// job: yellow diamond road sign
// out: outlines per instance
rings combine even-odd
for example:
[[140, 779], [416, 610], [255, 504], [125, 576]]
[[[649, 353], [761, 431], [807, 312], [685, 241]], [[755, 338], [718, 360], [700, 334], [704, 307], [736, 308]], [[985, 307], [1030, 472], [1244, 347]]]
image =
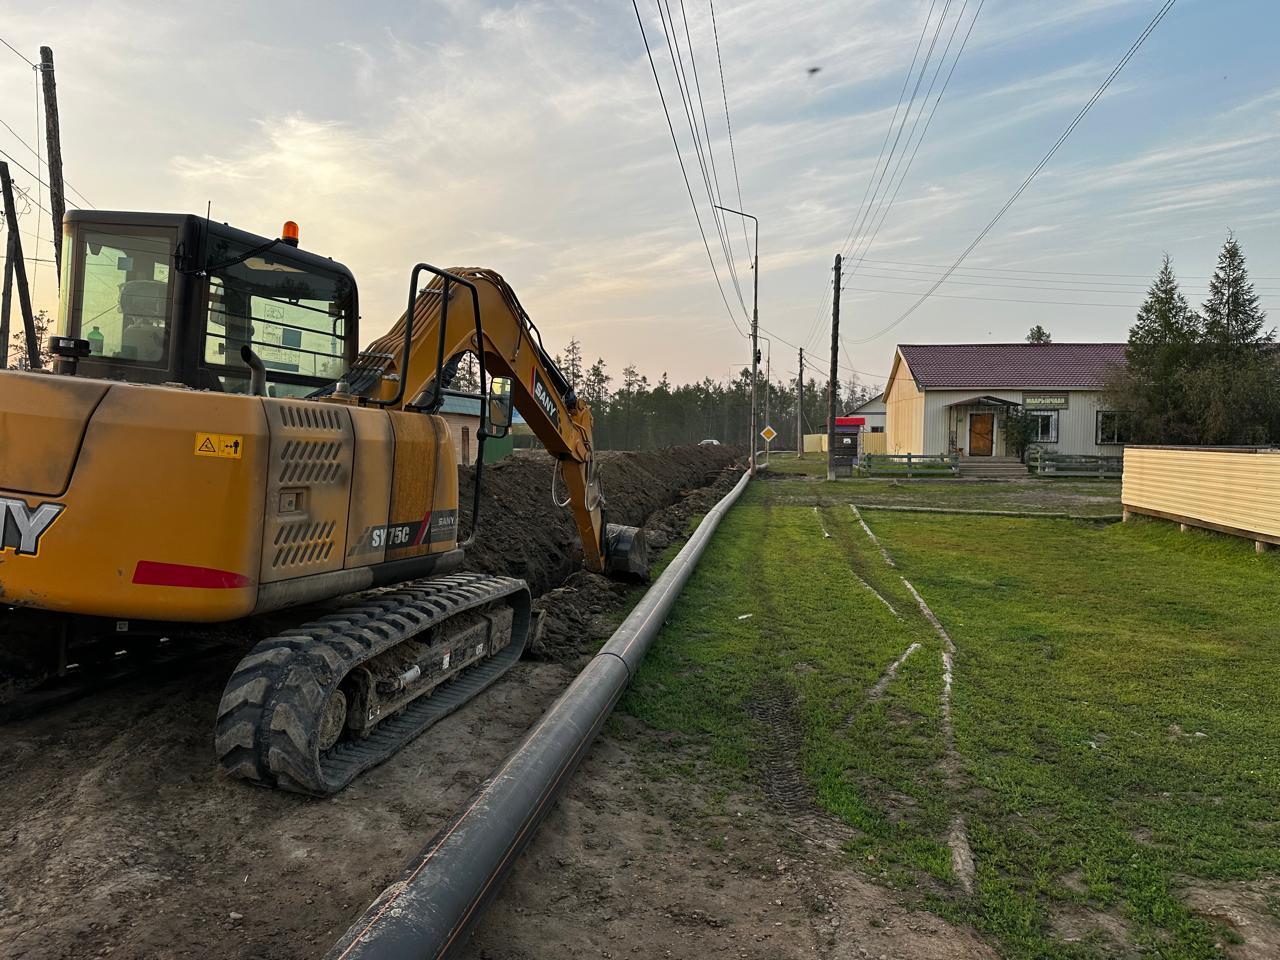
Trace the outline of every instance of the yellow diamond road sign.
[[766, 442], [770, 442], [777, 436], [777, 432], [770, 426], [766, 426], [761, 432], [761, 435]]

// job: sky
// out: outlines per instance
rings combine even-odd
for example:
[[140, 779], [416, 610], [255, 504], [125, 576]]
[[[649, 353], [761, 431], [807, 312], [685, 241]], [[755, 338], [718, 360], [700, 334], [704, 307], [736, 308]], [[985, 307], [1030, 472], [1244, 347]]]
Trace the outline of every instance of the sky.
[[[721, 297], [702, 241], [632, 4], [614, 0], [218, 3], [50, 0], [5, 11], [0, 36], [32, 61], [49, 44], [56, 60], [65, 178], [97, 208], [204, 213], [271, 237], [286, 218], [300, 222], [302, 246], [348, 264], [361, 284], [361, 341], [380, 335], [400, 312], [414, 262], [491, 267], [506, 276], [554, 351], [575, 336], [589, 361], [601, 356], [616, 379], [629, 363], [653, 380], [725, 379], [748, 361], [751, 269], [741, 222], [727, 220], [727, 258], [715, 229], [656, 0], [639, 0], [640, 13], [730, 310]], [[810, 377], [829, 362], [832, 261], [856, 225], [864, 196], [892, 197], [854, 238], [841, 301], [841, 377], [882, 383], [897, 343], [1013, 341], [1039, 322], [1059, 341], [1122, 340], [1165, 252], [1197, 304], [1229, 229], [1241, 243], [1263, 302], [1280, 322], [1280, 64], [1274, 53], [1280, 9], [1272, 0], [1180, 0], [1044, 170], [950, 280], [905, 320], [886, 330], [966, 247], [1016, 189], [1156, 13], [1159, 0], [984, 0], [723, 0], [710, 4], [687, 0], [670, 2], [687, 74], [692, 49], [720, 201], [759, 217], [759, 315], [775, 380], [791, 380], [803, 345]], [[35, 172], [38, 123], [33, 70], [0, 46], [0, 150]], [[878, 182], [877, 164], [921, 37], [940, 36], [918, 92], [938, 95], [976, 10], [978, 16], [927, 130], [932, 100], [917, 99], [895, 157], [915, 157]], [[54, 274], [47, 196], [28, 174], [14, 168], [15, 183], [28, 194], [21, 226], [37, 306], [57, 310]], [[730, 155], [724, 100], [734, 132]]]

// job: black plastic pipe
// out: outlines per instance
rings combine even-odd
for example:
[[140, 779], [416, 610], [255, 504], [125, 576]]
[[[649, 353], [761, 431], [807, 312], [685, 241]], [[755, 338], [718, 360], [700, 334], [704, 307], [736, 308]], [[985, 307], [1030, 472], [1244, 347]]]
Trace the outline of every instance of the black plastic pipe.
[[413, 860], [399, 880], [386, 888], [325, 956], [325, 960], [420, 960], [446, 957], [460, 947], [516, 859], [564, 788], [639, 666], [724, 514], [743, 492], [750, 476], [745, 473], [733, 489], [706, 515], [697, 530], [605, 645], [471, 799]]

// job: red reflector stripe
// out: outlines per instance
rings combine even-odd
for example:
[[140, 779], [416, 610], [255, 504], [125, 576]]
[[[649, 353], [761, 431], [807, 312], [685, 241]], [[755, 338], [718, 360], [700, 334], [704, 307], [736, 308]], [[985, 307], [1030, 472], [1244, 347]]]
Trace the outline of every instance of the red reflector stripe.
[[133, 577], [133, 584], [194, 588], [221, 589], [246, 587], [253, 584], [249, 577], [233, 572], [195, 566], [142, 560], [137, 563]]

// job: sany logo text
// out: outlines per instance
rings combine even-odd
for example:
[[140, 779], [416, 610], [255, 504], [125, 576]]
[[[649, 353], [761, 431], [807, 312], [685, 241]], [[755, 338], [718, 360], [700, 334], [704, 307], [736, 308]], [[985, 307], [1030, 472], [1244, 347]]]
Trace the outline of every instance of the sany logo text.
[[0, 497], [0, 552], [12, 548], [18, 555], [33, 555], [38, 552], [40, 539], [65, 508], [63, 504], [48, 502], [31, 508], [23, 500]]

